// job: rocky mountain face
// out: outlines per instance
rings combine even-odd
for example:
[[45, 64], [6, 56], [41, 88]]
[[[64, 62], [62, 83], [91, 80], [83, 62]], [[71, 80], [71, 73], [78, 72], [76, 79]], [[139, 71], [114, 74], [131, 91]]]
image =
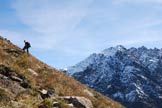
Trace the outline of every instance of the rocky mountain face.
[[74, 66], [64, 69], [65, 72], [84, 84], [113, 99], [119, 102], [120, 102], [128, 108], [162, 108], [162, 50], [157, 48], [151, 49], [147, 49], [147, 48], [143, 46], [139, 48], [133, 48], [127, 49], [120, 45], [118, 46], [109, 48], [104, 50], [100, 53], [97, 54], [95, 53], [91, 55], [83, 61], [79, 63]]
[[31, 55], [24, 52], [19, 48], [15, 45], [14, 45], [8, 40], [0, 36], [0, 108], [122, 108], [123, 106], [116, 102], [88, 88], [72, 78], [68, 76], [62, 72], [55, 69], [40, 61]]

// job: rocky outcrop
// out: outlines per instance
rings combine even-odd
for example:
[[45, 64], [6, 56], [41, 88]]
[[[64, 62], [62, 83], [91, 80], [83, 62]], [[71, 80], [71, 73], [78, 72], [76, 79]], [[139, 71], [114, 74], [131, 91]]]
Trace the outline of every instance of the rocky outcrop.
[[[44, 99], [53, 99], [56, 101], [54, 101], [52, 106], [56, 108], [60, 108], [61, 105], [59, 104], [62, 104], [57, 101], [56, 100], [64, 100], [64, 101], [67, 107], [68, 105], [69, 107], [70, 108], [93, 108], [92, 102], [88, 99], [84, 97], [74, 96], [56, 96], [55, 94], [55, 90], [53, 89], [46, 89], [48, 90], [43, 89], [41, 91], [40, 89], [40, 94], [43, 100]], [[42, 104], [40, 107], [40, 108], [44, 108]]]
[[4, 51], [14, 56], [15, 57], [19, 57], [22, 52], [21, 50], [12, 49], [8, 48], [2, 50], [4, 50]]
[[65, 100], [68, 104], [73, 105], [74, 108], [93, 108], [92, 102], [88, 99], [84, 97], [72, 96], [63, 96], [65, 97], [60, 97]]
[[42, 99], [49, 98], [55, 98], [55, 90], [53, 89], [47, 89], [49, 90], [42, 89], [41, 91], [40, 89], [40, 94], [42, 98]]
[[4, 88], [8, 88], [6, 89], [10, 90], [11, 93], [16, 94], [17, 94], [22, 91], [26, 88], [30, 88], [30, 85], [29, 85], [27, 80], [26, 80], [24, 76], [17, 73], [12, 70], [4, 65], [0, 65], [0, 86]]
[[[16, 95], [23, 91], [25, 91], [26, 88], [30, 88], [30, 86], [27, 82], [27, 81], [24, 76], [23, 76], [12, 70], [8, 67], [4, 65], [0, 65], [0, 87], [4, 88], [8, 90], [13, 94]], [[55, 108], [62, 108], [61, 105], [61, 104], [63, 104], [58, 101], [56, 101], [57, 100], [64, 100], [66, 106], [68, 106], [68, 108], [93, 108], [92, 102], [88, 99], [84, 97], [72, 96], [61, 96], [61, 97], [56, 95], [55, 93], [55, 89], [41, 89], [39, 92], [42, 99], [48, 99], [55, 100], [55, 101], [53, 101], [53, 105], [51, 105]], [[12, 105], [19, 108], [20, 107], [25, 106], [25, 104], [11, 100]], [[6, 101], [10, 101], [10, 98], [3, 94], [1, 92], [5, 90], [0, 90], [0, 98]], [[92, 96], [94, 95], [90, 92], [91, 91], [86, 90], [85, 91], [86, 93]], [[41, 105], [40, 108], [45, 108], [47, 107], [42, 107], [45, 105]]]
[[84, 97], [74, 96], [60, 96], [56, 97], [54, 99], [46, 98], [39, 107], [40, 108], [47, 108], [51, 107], [56, 108], [94, 108], [91, 101], [88, 99]]

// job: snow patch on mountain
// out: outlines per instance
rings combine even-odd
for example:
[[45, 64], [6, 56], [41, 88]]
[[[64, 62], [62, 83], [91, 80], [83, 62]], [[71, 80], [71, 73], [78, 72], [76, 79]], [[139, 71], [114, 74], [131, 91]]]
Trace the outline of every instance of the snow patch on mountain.
[[127, 49], [123, 47], [124, 46], [119, 45], [115, 47], [111, 47], [102, 51], [100, 54], [102, 54], [106, 56], [114, 56], [117, 52], [118, 51], [125, 51]]
[[65, 70], [67, 74], [71, 75], [72, 76], [81, 82], [90, 87], [113, 99], [118, 101], [129, 108], [162, 108], [162, 54], [162, 50], [157, 48], [151, 49], [147, 49], [147, 48], [143, 46], [138, 48], [134, 48], [134, 47], [127, 49], [124, 47], [120, 45], [117, 46], [108, 48], [99, 53], [95, 53], [91, 55], [87, 58], [74, 66], [70, 67], [69, 67]]

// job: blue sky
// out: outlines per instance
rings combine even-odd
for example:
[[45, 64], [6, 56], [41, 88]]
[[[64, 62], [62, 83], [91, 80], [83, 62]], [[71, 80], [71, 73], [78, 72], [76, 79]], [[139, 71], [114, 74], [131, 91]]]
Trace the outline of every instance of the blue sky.
[[133, 47], [145, 46], [149, 48], [155, 48], [153, 47], [162, 48], [162, 0], [0, 0], [0, 35], [1, 35], [9, 39], [16, 44], [21, 47], [24, 45], [23, 40], [30, 41], [32, 46], [30, 51], [33, 55], [50, 65], [56, 68], [61, 68], [73, 65], [84, 59], [92, 53], [101, 51], [106, 48], [113, 46], [119, 45], [123, 45], [128, 48]]

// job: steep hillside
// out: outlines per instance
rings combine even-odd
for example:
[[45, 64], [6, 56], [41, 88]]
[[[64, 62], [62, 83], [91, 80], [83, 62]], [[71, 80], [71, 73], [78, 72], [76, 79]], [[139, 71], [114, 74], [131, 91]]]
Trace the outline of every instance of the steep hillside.
[[50, 67], [37, 59], [31, 55], [29, 55], [16, 46], [6, 39], [2, 37], [0, 37], [0, 107], [7, 108], [121, 108], [122, 106], [118, 103], [106, 97], [105, 97], [98, 93], [90, 89], [78, 82], [72, 78], [57, 70], [51, 67]]
[[122, 46], [115, 46], [117, 47], [113, 47], [106, 49], [100, 53], [97, 54], [95, 53], [89, 56], [88, 58], [74, 66], [67, 68], [65, 71], [72, 76], [81, 82], [94, 89], [107, 96], [112, 98], [117, 101], [121, 102], [124, 105], [129, 108], [162, 108], [162, 50], [157, 48], [151, 49], [147, 49], [146, 47], [134, 48], [127, 49]]

